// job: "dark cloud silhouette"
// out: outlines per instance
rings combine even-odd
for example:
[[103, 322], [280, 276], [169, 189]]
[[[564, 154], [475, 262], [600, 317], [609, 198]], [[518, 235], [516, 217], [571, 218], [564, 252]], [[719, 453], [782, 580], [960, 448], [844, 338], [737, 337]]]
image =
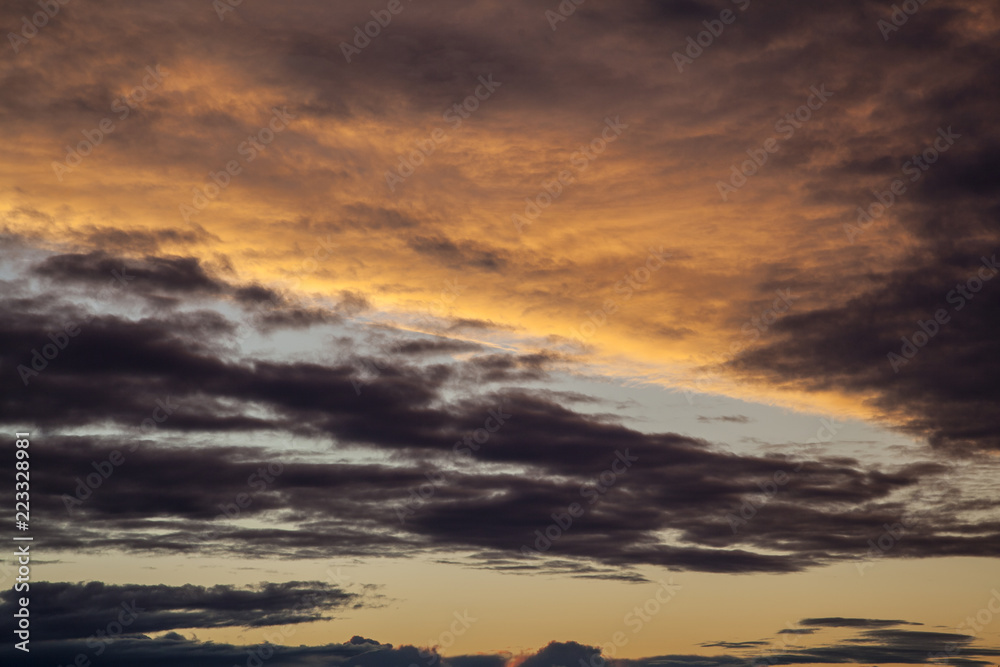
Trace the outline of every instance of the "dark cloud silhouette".
[[915, 625], [906, 621], [898, 620], [884, 620], [872, 619], [850, 618], [833, 617], [829, 618], [809, 618], [799, 621], [800, 625], [808, 626], [831, 627], [881, 628], [902, 625]]
[[[409, 667], [414, 664], [447, 667], [503, 667], [512, 656], [502, 654], [443, 657], [430, 650], [409, 646], [397, 647], [370, 641], [297, 647], [265, 643], [268, 636], [281, 637], [275, 633], [262, 632], [262, 643], [246, 646], [197, 642], [171, 632], [156, 639], [144, 637], [124, 637], [104, 645], [100, 663], [109, 666], [145, 664], [179, 664], [208, 667], [223, 664], [245, 664], [250, 656], [276, 667], [306, 667], [359, 665], [365, 667]], [[942, 648], [938, 642], [959, 643], [968, 657], [954, 657], [949, 661], [963, 667], [979, 667], [992, 664], [987, 658], [998, 655], [998, 651], [970, 646], [971, 637], [946, 633], [904, 633], [885, 637], [865, 636], [859, 641], [848, 641], [807, 649], [789, 649], [761, 652], [759, 642], [721, 643], [736, 653], [709, 656], [676, 654], [624, 660], [601, 654], [600, 649], [575, 642], [552, 642], [534, 653], [522, 657], [520, 663], [529, 667], [568, 667], [572, 665], [616, 665], [622, 667], [701, 667], [708, 665], [735, 667], [756, 660], [775, 665], [867, 663], [932, 664], [927, 653]], [[32, 657], [47, 664], [72, 659], [75, 653], [94, 654], [83, 642], [44, 641], [32, 643]], [[0, 656], [7, 656], [13, 649], [6, 645], [0, 651]]]
[[[184, 311], [160, 318], [92, 317], [25, 386], [22, 371], [69, 315], [48, 299], [14, 298], [1, 301], [0, 350], [0, 418], [37, 421], [52, 429], [87, 428], [98, 419], [129, 431], [126, 436], [52, 436], [37, 456], [46, 483], [33, 500], [60, 519], [42, 528], [51, 544], [62, 548], [166, 551], [229, 550], [260, 557], [292, 552], [299, 556], [393, 554], [464, 549], [475, 555], [469, 565], [526, 572], [540, 569], [586, 577], [637, 579], [633, 566], [654, 565], [711, 572], [789, 572], [839, 560], [866, 558], [869, 543], [908, 511], [897, 494], [913, 492], [948, 471], [944, 464], [916, 462], [879, 471], [842, 456], [797, 461], [784, 456], [736, 456], [718, 453], [711, 443], [671, 433], [640, 433], [607, 416], [575, 412], [560, 393], [511, 388], [511, 382], [544, 381], [562, 358], [551, 353], [521, 355], [483, 352], [447, 338], [406, 340], [388, 357], [370, 365], [346, 348], [322, 363], [234, 359], [227, 345], [238, 327], [214, 310]], [[969, 507], [957, 497], [921, 519], [893, 546], [892, 557], [989, 556], [1000, 546], [1000, 522], [958, 520]], [[275, 431], [391, 453], [394, 465], [330, 463], [309, 455], [251, 447], [161, 446], [158, 441], [171, 435], [251, 434]], [[60, 283], [87, 283], [101, 257], [75, 256], [43, 259], [36, 274]], [[195, 263], [146, 260], [150, 282], [175, 280], [200, 290], [206, 279]], [[227, 522], [236, 498], [252, 492], [252, 502], [236, 512], [265, 521], [293, 508], [298, 520], [281, 528], [239, 528]], [[91, 494], [86, 478], [106, 469], [113, 451], [127, 460]], [[553, 539], [543, 535], [576, 502], [583, 512]], [[468, 358], [425, 361], [428, 350], [473, 353]], [[240, 296], [254, 302], [273, 293], [251, 285]], [[155, 534], [141, 529], [143, 519], [160, 520]], [[678, 539], [667, 545], [654, 534], [672, 530]], [[264, 481], [268, 465], [283, 471], [278, 479]], [[429, 485], [429, 498], [414, 494]], [[234, 292], [220, 288], [220, 300]], [[219, 540], [185, 538], [215, 535]]]
[[[127, 634], [144, 634], [185, 628], [258, 627], [299, 624], [333, 617], [338, 609], [361, 604], [361, 596], [320, 582], [266, 583], [255, 587], [217, 586], [116, 585], [94, 582], [84, 584], [32, 582], [30, 590], [33, 625], [47, 641], [92, 637], [98, 630], [116, 621], [125, 626]], [[11, 614], [16, 611], [18, 594], [11, 589], [0, 594], [0, 611]]]
[[[871, 557], [870, 542], [912, 516], [881, 558], [994, 557], [1000, 549], [999, 501], [987, 495], [970, 501], [949, 463], [914, 460], [877, 465], [816, 448], [791, 454], [719, 455], [715, 444], [660, 428], [647, 433], [607, 414], [585, 414], [570, 393], [534, 389], [574, 363], [554, 353], [512, 354], [450, 338], [451, 334], [517, 332], [518, 317], [576, 307], [570, 296], [597, 283], [586, 245], [624, 246], [694, 222], [704, 239], [619, 325], [632, 336], [669, 344], [665, 358], [724, 325], [739, 328], [776, 289], [794, 285], [802, 301], [720, 368], [743, 386], [845, 395], [940, 451], [991, 460], [1000, 448], [998, 314], [1000, 279], [989, 281], [958, 309], [949, 296], [1000, 250], [997, 14], [985, 0], [926, 4], [888, 37], [878, 27], [895, 10], [890, 2], [647, 0], [581, 4], [555, 31], [538, 2], [415, 2], [349, 66], [339, 46], [374, 8], [355, 2], [239, 3], [221, 22], [212, 2], [183, 0], [149, 10], [110, 0], [98, 4], [64, 3], [37, 38], [0, 64], [0, 107], [12, 144], [10, 204], [0, 224], [26, 236], [0, 238], [16, 261], [0, 269], [0, 422], [39, 424], [32, 499], [47, 518], [36, 534], [52, 550], [312, 557], [428, 554], [498, 571], [642, 581], [641, 565], [724, 573], [783, 572]], [[80, 650], [89, 619], [131, 594], [152, 606], [135, 631], [304, 623], [357, 602], [350, 594], [308, 581], [253, 588], [36, 584], [45, 635], [32, 650], [40, 663], [65, 664]], [[440, 321], [439, 339], [391, 331], [361, 340], [338, 330], [372, 305], [359, 291], [307, 296], [254, 281], [261, 275], [290, 277], [323, 232], [337, 243], [336, 260], [317, 267], [316, 284], [361, 285], [390, 299], [418, 295], [428, 273], [458, 272], [478, 303], [494, 298], [496, 323], [474, 309]], [[926, 664], [949, 644], [961, 649], [953, 665], [975, 667], [997, 653], [963, 634], [912, 630], [904, 620], [810, 618], [778, 635], [808, 635], [812, 648], [782, 647], [766, 657], [771, 664]], [[541, 220], [550, 226], [513, 249], [504, 216], [561, 169], [569, 152], [617, 112], [631, 125], [592, 180], [567, 192]], [[200, 182], [266, 121], [267, 105], [287, 103], [300, 120], [214, 204], [181, 227], [161, 220]], [[58, 189], [48, 164], [101, 118], [147, 63], [178, 69], [178, 86], [152, 95]], [[243, 665], [260, 648], [198, 642], [173, 634], [119, 639], [100, 657], [103, 665]], [[726, 208], [714, 197], [713, 182], [823, 83], [836, 95]], [[485, 72], [504, 82], [496, 95], [389, 199], [380, 175], [442, 119], [441, 111], [470, 93]], [[355, 636], [342, 645], [273, 647], [271, 665], [426, 665], [428, 654]], [[843, 231], [941, 128], [953, 126], [960, 140], [867, 229]], [[763, 643], [720, 639], [718, 656], [663, 655], [621, 665], [744, 666]], [[236, 345], [240, 316], [264, 339], [316, 334], [315, 355], [275, 346], [252, 356]], [[573, 667], [599, 654], [584, 644], [554, 642], [524, 660], [527, 667]], [[736, 16], [682, 74], [673, 57], [725, 9]], [[507, 656], [481, 655], [438, 660], [445, 667], [499, 667]], [[125, 459], [84, 498], [72, 498], [115, 452]], [[586, 510], [552, 539], [538, 537], [574, 503]], [[4, 2], [5, 26], [39, 10], [37, 1]], [[929, 339], [911, 359], [903, 350], [921, 329]], [[830, 628], [859, 632], [847, 640], [819, 641]], [[747, 416], [698, 417], [739, 429]], [[97, 289], [115, 279], [121, 287], [96, 305]], [[297, 609], [293, 599], [314, 595], [314, 607]], [[941, 308], [951, 321], [927, 325]], [[520, 549], [547, 543], [537, 556]]]
[[[875, 392], [873, 403], [886, 416], [903, 423], [906, 431], [926, 438], [937, 447], [968, 452], [1000, 449], [1000, 417], [992, 407], [1000, 398], [1000, 386], [994, 380], [1000, 368], [995, 330], [1000, 323], [1000, 280], [981, 281], [980, 268], [989, 276], [982, 257], [991, 262], [1000, 250], [1000, 237], [993, 243], [958, 241], [933, 252], [933, 262], [922, 257], [909, 268], [883, 273], [861, 295], [851, 298], [842, 306], [789, 315], [775, 323], [768, 343], [740, 354], [729, 366], [744, 377], [789, 384], [807, 390], [836, 389], [850, 393]], [[971, 279], [980, 290], [974, 293], [966, 287]]]

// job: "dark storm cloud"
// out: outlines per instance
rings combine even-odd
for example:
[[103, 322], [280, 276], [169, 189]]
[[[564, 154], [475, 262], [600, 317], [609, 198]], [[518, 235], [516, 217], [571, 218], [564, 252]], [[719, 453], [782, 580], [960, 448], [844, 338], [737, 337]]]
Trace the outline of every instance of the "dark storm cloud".
[[[127, 634], [140, 634], [187, 628], [258, 627], [304, 623], [330, 618], [339, 609], [361, 603], [361, 596], [318, 582], [267, 583], [254, 587], [217, 586], [114, 585], [97, 582], [71, 584], [67, 583], [32, 582], [30, 590], [33, 625], [46, 640], [77, 639], [89, 637], [121, 616], [128, 617]], [[16, 611], [18, 594], [11, 589], [0, 594], [0, 611], [9, 615]]]
[[[318, 646], [264, 645], [268, 637], [281, 638], [277, 631], [262, 631], [259, 644], [241, 646], [188, 640], [175, 633], [169, 633], [157, 639], [126, 637], [107, 644], [100, 658], [101, 664], [112, 667], [141, 664], [182, 664], [188, 667], [212, 667], [222, 664], [246, 664], [250, 657], [276, 667], [410, 667], [414, 664], [440, 664], [444, 667], [502, 667], [512, 657], [503, 653], [441, 658], [435, 652], [410, 646], [348, 642]], [[606, 663], [623, 667], [744, 667], [753, 660], [775, 665], [867, 663], [934, 664], [928, 657], [928, 651], [939, 650], [933, 640], [916, 636], [890, 638], [883, 644], [857, 644], [849, 641], [808, 649], [785, 649], [781, 651], [758, 653], [753, 650], [759, 642], [741, 642], [734, 647], [747, 650], [738, 655], [718, 655], [708, 656], [675, 654], [628, 660], [617, 660], [601, 653], [600, 649], [575, 642], [553, 642], [534, 653], [524, 657], [521, 663], [530, 667], [563, 667], [571, 665]], [[58, 664], [72, 658], [75, 653], [94, 653], [83, 642], [35, 640], [32, 644], [33, 657], [44, 663]], [[996, 651], [971, 647], [966, 636], [945, 634], [943, 638], [961, 644], [968, 653], [968, 658], [951, 658], [952, 662], [963, 667], [976, 667], [991, 664], [988, 660], [976, 658], [996, 655]], [[9, 645], [0, 650], [0, 655], [10, 654], [13, 650]]]
[[[745, 376], [790, 383], [807, 390], [838, 390], [861, 393], [876, 392], [873, 403], [885, 413], [902, 421], [909, 432], [927, 437], [933, 445], [957, 449], [1000, 449], [1000, 414], [992, 408], [1000, 401], [1000, 347], [995, 332], [1000, 324], [1000, 278], [982, 281], [979, 269], [985, 269], [983, 258], [991, 262], [1000, 250], [1000, 237], [996, 244], [955, 240], [950, 247], [934, 251], [932, 261], [922, 258], [911, 267], [878, 275], [867, 290], [841, 306], [788, 315], [775, 323], [768, 343], [742, 353], [728, 365]], [[908, 347], [903, 338], [912, 344], [915, 336], [926, 345]], [[975, 293], [967, 286], [971, 279], [980, 287]], [[964, 288], [971, 298], [963, 297], [960, 288]], [[943, 310], [942, 323], [934, 319]]]
[[[789, 246], [795, 260], [762, 269], [778, 288], [797, 281], [821, 299], [790, 314], [728, 368], [769, 384], [858, 395], [942, 448], [999, 450], [997, 281], [978, 294], [897, 375], [885, 358], [944, 302], [948, 290], [1000, 247], [996, 169], [997, 45], [993, 31], [967, 22], [986, 5], [923, 5], [902, 30], [883, 40], [875, 21], [889, 16], [891, 2], [753, 2], [682, 76], [670, 56], [733, 1], [698, 0], [586, 3], [555, 33], [536, 2], [415, 3], [348, 68], [338, 45], [372, 10], [363, 3], [243, 3], [222, 22], [206, 0], [136, 8], [134, 3], [67, 4], [12, 66], [2, 66], [0, 107], [11, 136], [44, 138], [32, 149], [47, 160], [108, 112], [108, 103], [148, 62], [212, 73], [151, 100], [100, 148], [108, 159], [197, 180], [219, 165], [260, 121], [221, 103], [229, 85], [250, 89], [256, 101], [288, 96], [304, 124], [375, 126], [437, 118], [485, 73], [494, 72], [505, 86], [473, 119], [490, 134], [552, 128], [575, 139], [598, 118], [621, 106], [638, 137], [627, 149], [651, 192], [688, 173], [728, 167], [809, 85], [825, 81], [837, 92], [828, 114], [773, 157], [766, 176], [780, 184], [781, 210], [768, 225], [796, 225], [795, 199], [851, 210], [886, 185], [937, 126], [953, 123], [964, 138], [892, 209], [900, 218], [884, 248]], [[78, 310], [7, 283], [0, 310], [0, 421], [43, 424], [55, 432], [135, 428], [165, 399], [179, 406], [153, 435], [43, 437], [36, 500], [52, 519], [39, 533], [52, 548], [94, 550], [237, 551], [245, 555], [411, 554], [422, 549], [470, 549], [490, 567], [532, 570], [543, 565], [579, 576], [609, 576], [604, 568], [654, 564], [712, 572], [784, 572], [864, 555], [869, 541], [914, 508], [899, 498], [944, 475], [946, 467], [920, 464], [875, 469], [844, 457], [719, 456], [705, 441], [670, 433], [643, 433], [606, 418], [581, 414], [552, 394], [480, 385], [544, 381], [560, 359], [469, 352], [468, 362], [427, 364], [431, 352], [460, 352], [413, 342], [370, 377], [357, 370], [360, 354], [346, 348], [311, 363], [235, 358], [219, 349], [233, 339], [234, 323], [212, 313], [96, 318], [25, 388], [16, 369]], [[231, 286], [193, 258], [152, 256], [158, 247], [205, 240], [186, 231], [121, 232], [101, 226], [86, 238], [116, 251], [151, 255], [125, 261], [138, 272], [130, 290], [154, 307], [177, 308], [183, 299], [231, 298], [256, 312], [259, 328], [304, 328], [344, 316], [295, 303], [265, 287]], [[352, 186], [380, 177], [382, 161], [293, 130], [237, 186], [301, 204], [305, 192], [363, 191]], [[311, 223], [344, 233], [389, 231], [419, 259], [495, 274], [527, 261], [476, 236], [474, 242], [428, 224], [419, 207], [338, 203], [336, 219]], [[858, 639], [770, 655], [772, 663], [923, 663], [949, 641], [971, 649], [956, 664], [979, 665], [968, 636], [888, 629], [875, 619], [806, 619], [870, 630]], [[943, 488], [949, 495], [896, 542], [888, 557], [994, 556], [1000, 548], [1000, 521], [964, 521], [959, 489]], [[246, 664], [246, 648], [168, 637], [117, 641], [101, 659], [105, 665]], [[215, 433], [250, 438], [264, 431], [290, 432], [391, 456], [393, 465], [332, 463], [298, 452], [213, 445]], [[280, 649], [266, 665], [424, 665], [415, 648], [351, 643]], [[611, 464], [618, 450], [638, 458], [542, 557], [526, 559], [509, 556], [550, 524]], [[243, 619], [232, 590], [198, 589], [193, 596], [212, 609], [190, 611], [172, 590], [161, 602], [160, 625], [179, 613], [209, 625]], [[36, 277], [69, 286], [106, 279], [112, 255], [82, 253], [45, 260]], [[112, 448], [126, 453], [126, 462], [63, 524], [64, 499]], [[469, 202], [503, 181], [475, 171], [428, 165], [407, 186], [436, 175]], [[574, 666], [597, 651], [583, 645], [554, 643], [527, 659], [529, 667]], [[453, 458], [454, 445], [482, 427], [490, 410], [509, 411], [510, 419], [464, 460]], [[628, 664], [745, 666], [745, 657], [671, 655]], [[272, 525], [242, 529], [216, 517], [244, 492], [253, 498], [240, 512]], [[446, 479], [400, 523], [395, 512], [431, 473]], [[39, 643], [35, 657], [59, 665], [77, 650], [73, 643]], [[335, 166], [304, 170], [314, 145], [333, 154]], [[766, 500], [737, 531], [728, 517], [762, 495]], [[451, 329], [509, 330], [509, 324], [463, 318]], [[459, 667], [498, 666], [497, 655], [444, 660]], [[5, 5], [8, 26], [38, 6], [26, 1]], [[762, 488], [778, 470], [790, 477], [772, 499]], [[15, 216], [52, 226], [53, 217], [22, 207]], [[266, 483], [257, 471], [280, 456], [282, 472]], [[832, 235], [813, 215], [801, 238]], [[658, 324], [659, 333], [691, 340], [693, 330]], [[167, 448], [164, 441], [177, 434], [206, 444]], [[760, 182], [740, 193], [749, 198], [768, 194]], [[291, 613], [280, 590], [273, 617]], [[996, 502], [980, 501], [983, 516], [996, 516]], [[360, 297], [344, 300], [346, 312], [365, 307]], [[661, 530], [678, 536], [676, 546], [660, 543]], [[538, 152], [548, 154], [556, 142], [538, 141]], [[391, 157], [405, 147], [378, 146]], [[192, 114], [198, 96], [212, 100]]]
[[[107, 667], [133, 667], [137, 665], [183, 665], [187, 667], [217, 667], [221, 665], [244, 665], [260, 663], [273, 667], [328, 667], [332, 666], [381, 667], [409, 667], [414, 664], [425, 664], [426, 660], [417, 648], [405, 645], [395, 650], [391, 645], [356, 644], [351, 642], [318, 646], [287, 646], [267, 643], [295, 637], [286, 627], [283, 631], [260, 629], [258, 644], [242, 646], [191, 640], [171, 632], [156, 639], [145, 637], [124, 637], [103, 645], [104, 651], [95, 659], [97, 643], [89, 645], [79, 641], [31, 641], [31, 656], [41, 664], [60, 664], [73, 661], [75, 656], [80, 654]], [[446, 667], [466, 667], [466, 663], [460, 661], [452, 663], [446, 660], [442, 664]], [[6, 645], [0, 652], [0, 656], [10, 654], [10, 659], [15, 659], [12, 648]], [[434, 652], [425, 655], [441, 660]], [[469, 667], [481, 667], [474, 662]]]
[[[191, 552], [199, 550], [224, 553], [232, 547], [249, 556], [405, 555], [424, 550], [464, 548], [488, 557], [482, 564], [495, 569], [547, 569], [583, 577], [636, 579], [634, 573], [587, 568], [587, 562], [624, 567], [653, 564], [710, 572], [792, 571], [835, 559], [859, 557], [900, 510], [876, 503], [891, 489], [919, 482], [919, 476], [862, 473], [817, 462], [809, 464], [802, 481], [788, 484], [789, 501], [762, 510], [750, 527], [734, 535], [727, 518], [764, 477], [762, 472], [789, 466], [787, 461], [717, 456], [691, 443], [645, 442], [633, 433], [636, 446], [625, 449], [641, 461], [601, 498], [599, 510], [580, 518], [549, 552], [527, 560], [515, 554], [522, 544], [534, 545], [536, 534], [575, 501], [587, 506], [580, 487], [598, 484], [597, 474], [612, 465], [614, 450], [594, 439], [591, 464], [562, 463], [559, 451], [547, 451], [541, 440], [566, 426], [555, 421], [549, 430], [542, 426], [501, 436], [484, 446], [503, 450], [523, 437], [537, 439], [501, 459], [538, 471], [530, 476], [479, 472], [472, 462], [461, 473], [432, 469], [418, 463], [390, 466], [324, 463], [300, 453], [243, 448], [158, 448], [154, 441], [81, 438], [49, 438], [36, 463], [44, 482], [34, 501], [53, 517], [66, 517], [41, 529], [53, 548]], [[925, 523], [895, 546], [901, 555], [918, 556], [939, 553], [981, 555], [995, 547], [996, 538], [982, 536], [983, 526], [961, 526], [942, 517], [940, 523]], [[295, 507], [296, 522], [280, 528], [237, 528], [228, 519], [250, 516], [266, 521]], [[845, 516], [826, 504], [837, 485], [842, 497], [876, 504], [865, 514]], [[670, 528], [682, 531], [686, 547], [650, 545], [651, 531]], [[126, 460], [91, 492], [83, 480], [110, 470], [115, 450]], [[410, 493], [428, 485], [428, 473], [438, 481], [432, 500], [414, 504]], [[511, 414], [523, 416], [546, 406], [521, 399]], [[753, 547], [771, 550], [780, 543], [784, 555], [755, 554]], [[571, 478], [560, 482], [547, 479], [542, 471]], [[156, 519], [156, 534], [144, 532], [149, 519]]]
[[600, 655], [601, 649], [572, 642], [561, 643], [554, 641], [521, 662], [520, 667], [549, 667], [553, 665], [569, 665], [588, 664], [592, 657]]
[[[4, 300], [0, 341], [1, 415], [46, 424], [49, 429], [84, 427], [99, 419], [131, 430], [131, 437], [52, 437], [38, 456], [46, 491], [36, 491], [36, 502], [69, 521], [67, 507], [88, 517], [86, 526], [69, 531], [45, 527], [50, 544], [63, 548], [179, 551], [231, 549], [259, 557], [291, 552], [303, 557], [464, 549], [496, 567], [540, 567], [586, 576], [635, 578], [631, 567], [650, 564], [712, 572], [786, 572], [866, 554], [867, 543], [908, 510], [892, 497], [946, 471], [942, 465], [919, 463], [880, 472], [841, 457], [798, 461], [776, 456], [734, 456], [715, 453], [710, 443], [671, 433], [645, 434], [623, 426], [614, 417], [576, 413], [558, 393], [517, 389], [475, 390], [483, 384], [544, 380], [561, 357], [551, 354], [474, 354], [462, 362], [422, 364], [415, 348], [382, 361], [374, 374], [360, 369], [347, 349], [326, 363], [235, 360], [224, 350], [236, 327], [215, 312], [197, 311], [135, 321], [113, 316], [94, 317], [26, 387], [18, 370], [64, 319], [49, 302], [21, 298]], [[302, 456], [244, 447], [159, 447], [157, 441], [172, 434], [250, 433], [276, 430], [394, 453], [397, 466], [333, 464]], [[998, 522], [973, 525], [957, 519], [961, 504], [952, 504], [914, 526], [894, 548], [892, 556], [988, 555], [1000, 547]], [[99, 257], [75, 255], [44, 260], [37, 275], [68, 284], [88, 282]], [[206, 279], [195, 263], [145, 260], [149, 282], [174, 280], [185, 289], [202, 289]], [[521, 546], [538, 546], [538, 535], [575, 501], [587, 509], [542, 555], [523, 557]], [[239, 528], [227, 522], [241, 493], [253, 500], [235, 513], [267, 520], [295, 508], [297, 523], [278, 528]], [[777, 470], [789, 475], [778, 495], [741, 527], [735, 518], [748, 501], [766, 491]], [[114, 449], [127, 460], [91, 494], [83, 480], [102, 470]], [[248, 285], [237, 294], [248, 303], [274, 297], [267, 289]], [[138, 428], [165, 405], [170, 413], [152, 432]], [[654, 534], [671, 530], [680, 536], [679, 544], [665, 545]], [[413, 501], [414, 492], [436, 479], [431, 498]], [[260, 471], [278, 465], [283, 473], [267, 482]], [[159, 522], [156, 534], [141, 529], [149, 518]], [[489, 436], [483, 445], [470, 438], [480, 431]], [[845, 507], [865, 507], [864, 512], [845, 513]], [[482, 464], [506, 466], [487, 473]], [[608, 567], [627, 568], [611, 575]]]
[[[819, 168], [806, 186], [812, 197], [843, 209], [835, 225], [844, 228], [842, 250], [827, 248], [814, 256], [820, 266], [772, 267], [789, 282], [802, 285], [817, 295], [827, 288], [844, 297], [829, 304], [789, 314], [776, 323], [766, 343], [743, 352], [728, 366], [742, 376], [810, 391], [838, 391], [866, 397], [889, 418], [941, 448], [972, 451], [1000, 449], [1000, 420], [994, 407], [1000, 397], [997, 378], [1000, 340], [997, 335], [1000, 280], [992, 277], [960, 307], [956, 287], [975, 279], [980, 267], [995, 277], [995, 269], [983, 267], [1000, 251], [1000, 194], [991, 184], [1000, 165], [1000, 134], [991, 119], [1000, 102], [996, 87], [984, 87], [980, 82], [994, 76], [1000, 56], [996, 40], [983, 41], [963, 28], [974, 5], [932, 6], [927, 4], [879, 46], [893, 59], [943, 49], [967, 63], [969, 78], [923, 70], [920, 96], [895, 95], [873, 113], [873, 120], [901, 122], [900, 134], [890, 137], [860, 133], [845, 142], [842, 155]], [[911, 338], [941, 308], [950, 319], [912, 359], [906, 359], [894, 369], [887, 354], [902, 355], [903, 337]], [[871, 226], [859, 227], [857, 206], [867, 209], [898, 177], [907, 190], [893, 199], [889, 213], [872, 218]], [[880, 66], [865, 74], [852, 69], [855, 87], [837, 94], [857, 99], [869, 86], [888, 82], [893, 69]], [[841, 18], [856, 11], [873, 24], [892, 13], [888, 5], [854, 2], [851, 9], [835, 8]], [[822, 275], [838, 264], [858, 262], [861, 270], [831, 289]], [[746, 15], [749, 22], [791, 8], [786, 3], [756, 4]], [[932, 149], [939, 128], [959, 135], [946, 153]], [[879, 252], [880, 244], [893, 244], [903, 251], [890, 261]], [[918, 170], [913, 159], [929, 148], [933, 153]], [[833, 21], [832, 31], [852, 24]], [[851, 40], [860, 49], [859, 36]]]

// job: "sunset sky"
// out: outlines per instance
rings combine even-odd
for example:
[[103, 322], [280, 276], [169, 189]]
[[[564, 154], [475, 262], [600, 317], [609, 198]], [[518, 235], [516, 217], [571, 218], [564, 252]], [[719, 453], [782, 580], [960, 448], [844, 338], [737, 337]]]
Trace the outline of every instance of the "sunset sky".
[[[169, 1], [1, 0], [0, 118], [7, 137], [0, 163], [0, 417], [5, 485], [14, 483], [16, 431], [31, 433], [31, 654], [16, 649], [9, 632], [0, 653], [4, 665], [122, 665], [289, 667], [687, 667], [833, 664], [986, 666], [1000, 663], [1000, 124], [1000, 5], [990, 0], [620, 0]], [[0, 566], [0, 611], [8, 624], [19, 606], [13, 546]], [[7, 486], [8, 539], [14, 536], [14, 486]]]

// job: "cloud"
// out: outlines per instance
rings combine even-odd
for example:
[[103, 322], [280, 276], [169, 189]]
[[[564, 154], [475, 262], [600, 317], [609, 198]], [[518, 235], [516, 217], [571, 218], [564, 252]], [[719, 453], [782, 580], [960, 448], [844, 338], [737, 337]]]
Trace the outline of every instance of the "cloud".
[[749, 417], [743, 415], [723, 416], [716, 416], [712, 417], [700, 415], [697, 418], [699, 422], [707, 423], [716, 422], [722, 422], [742, 424], [749, 423], [752, 421]]
[[[556, 353], [514, 354], [475, 348], [448, 338], [401, 338], [396, 352], [365, 369], [351, 336], [341, 337], [337, 356], [316, 361], [235, 357], [230, 346], [237, 325], [209, 306], [228, 301], [231, 287], [211, 299], [165, 316], [94, 315], [25, 387], [19, 368], [31, 368], [34, 354], [69, 317], [56, 300], [21, 296], [0, 301], [0, 377], [6, 388], [0, 403], [3, 413], [58, 429], [94, 429], [94, 415], [125, 434], [53, 436], [38, 460], [52, 480], [33, 500], [61, 519], [44, 528], [52, 545], [70, 549], [184, 552], [210, 550], [268, 558], [281, 553], [304, 557], [462, 551], [469, 565], [517, 572], [544, 571], [635, 580], [637, 566], [654, 565], [710, 572], [791, 572], [826, 563], [867, 557], [868, 544], [909, 510], [904, 500], [949, 470], [941, 463], [917, 462], [880, 470], [843, 457], [733, 456], [718, 453], [712, 443], [672, 433], [641, 433], [611, 417], [577, 412], [560, 392], [524, 389], [512, 383], [547, 382], [554, 367], [568, 362]], [[976, 508], [956, 496], [923, 516], [893, 545], [892, 557], [983, 556], [996, 552], [1000, 533], [997, 523], [959, 519]], [[278, 431], [392, 458], [393, 464], [336, 462], [315, 453], [211, 445], [211, 437], [250, 436]], [[77, 257], [42, 261], [36, 274], [58, 284], [90, 281], [90, 273], [67, 268], [105, 260]], [[275, 527], [236, 527], [225, 514], [238, 495], [252, 492], [252, 503], [238, 513], [269, 523], [293, 507], [298, 521]], [[201, 289], [204, 279], [193, 263], [170, 264], [147, 258], [145, 267], [170, 267], [156, 279]], [[115, 450], [127, 460], [98, 490], [84, 482]], [[539, 537], [576, 502], [584, 512], [554, 539]], [[269, 465], [282, 467], [277, 481], [263, 482], [259, 471]], [[68, 531], [73, 511], [87, 517], [86, 527]], [[251, 286], [240, 294], [253, 302], [269, 293]], [[160, 443], [175, 436], [196, 437], [203, 442]], [[142, 520], [159, 520], [156, 532], [143, 530]], [[431, 496], [411, 495], [431, 481]], [[167, 418], [153, 424], [156, 410], [168, 410]]]
[[[127, 627], [126, 634], [145, 634], [186, 628], [259, 627], [292, 625], [331, 618], [330, 613], [362, 603], [361, 596], [318, 582], [267, 583], [246, 587], [223, 585], [210, 586], [116, 585], [94, 582], [73, 584], [38, 581], [31, 583], [33, 626], [49, 641], [89, 638], [115, 620]], [[9, 590], [1, 594], [0, 610], [11, 615], [17, 608], [17, 592]]]
[[880, 628], [901, 625], [919, 625], [900, 620], [883, 620], [873, 619], [851, 618], [832, 617], [830, 618], [809, 618], [799, 621], [799, 625], [826, 627], [849, 627], [872, 628]]

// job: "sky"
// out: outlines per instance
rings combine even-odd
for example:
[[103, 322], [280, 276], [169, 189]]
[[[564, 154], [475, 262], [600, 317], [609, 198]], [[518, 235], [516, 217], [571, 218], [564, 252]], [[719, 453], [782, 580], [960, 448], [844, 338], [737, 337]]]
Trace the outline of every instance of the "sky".
[[[180, 0], [168, 3], [0, 0], [0, 120], [8, 138], [0, 162], [0, 417], [5, 485], [29, 465], [31, 488], [6, 486], [9, 515], [28, 492], [34, 511], [27, 530], [7, 523], [8, 550], [0, 567], [0, 616], [30, 609], [30, 641], [9, 631], [0, 650], [5, 665], [356, 667], [719, 667], [828, 664], [985, 666], [1000, 663], [1000, 341], [999, 337], [1000, 6], [988, 0], [845, 0], [827, 3], [751, 0], [330, 1]], [[24, 583], [15, 552], [30, 543], [30, 577]]]

